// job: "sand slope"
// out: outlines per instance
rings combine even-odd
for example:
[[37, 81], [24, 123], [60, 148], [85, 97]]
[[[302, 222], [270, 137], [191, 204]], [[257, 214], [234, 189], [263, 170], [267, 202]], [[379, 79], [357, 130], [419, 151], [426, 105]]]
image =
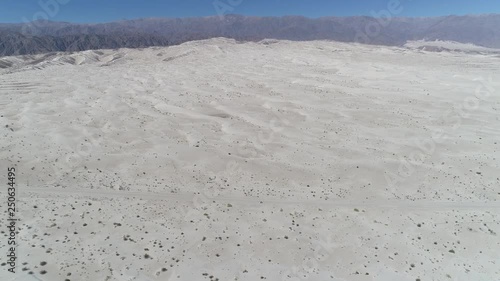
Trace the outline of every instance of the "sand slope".
[[2, 271], [1, 280], [312, 280], [500, 280], [499, 227], [500, 195], [500, 95], [500, 58], [494, 53], [441, 52], [325, 42], [294, 42], [270, 40], [242, 44], [226, 39], [213, 39], [164, 48], [106, 50], [2, 58], [0, 62], [1, 148], [2, 166], [16, 165], [21, 204], [19, 214], [21, 221], [19, 254], [22, 263], [16, 279]]

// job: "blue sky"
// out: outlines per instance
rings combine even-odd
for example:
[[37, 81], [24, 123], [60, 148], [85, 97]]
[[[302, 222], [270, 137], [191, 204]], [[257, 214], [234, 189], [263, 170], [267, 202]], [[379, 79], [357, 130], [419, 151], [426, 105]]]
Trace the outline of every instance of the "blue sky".
[[[471, 14], [500, 13], [500, 0], [495, 0], [0, 0], [0, 22], [22, 22], [45, 17], [55, 21], [86, 22], [104, 22], [125, 19], [131, 19], [147, 17], [184, 17], [216, 15], [221, 12], [248, 15], [272, 16], [291, 15], [303, 15], [309, 17], [332, 16], [367, 15], [385, 9], [391, 1], [399, 1], [403, 9], [397, 16], [434, 16], [454, 14]], [[43, 7], [42, 3], [52, 3], [48, 9]], [[58, 3], [55, 9], [53, 3]]]

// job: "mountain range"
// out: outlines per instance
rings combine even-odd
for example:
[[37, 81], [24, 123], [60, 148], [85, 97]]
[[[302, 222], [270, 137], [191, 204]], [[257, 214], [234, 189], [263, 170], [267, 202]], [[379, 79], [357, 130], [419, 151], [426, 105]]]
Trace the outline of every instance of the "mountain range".
[[500, 48], [500, 14], [449, 16], [425, 18], [377, 18], [364, 16], [308, 18], [300, 16], [270, 17], [260, 17], [233, 15], [193, 18], [151, 18], [92, 24], [45, 21], [36, 21], [28, 23], [0, 24], [0, 56], [21, 55], [63, 51], [79, 51], [96, 49], [135, 48], [154, 46], [170, 46], [190, 41], [221, 37], [231, 38], [241, 41], [258, 41], [264, 39], [279, 39], [299, 41], [312, 40], [329, 40], [393, 46], [399, 46], [413, 40], [442, 40], [473, 44], [491, 48]]

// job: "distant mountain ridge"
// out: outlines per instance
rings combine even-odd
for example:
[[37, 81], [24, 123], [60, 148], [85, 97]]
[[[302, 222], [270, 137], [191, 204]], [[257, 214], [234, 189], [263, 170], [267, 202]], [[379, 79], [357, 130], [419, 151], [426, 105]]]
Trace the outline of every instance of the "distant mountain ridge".
[[78, 24], [63, 22], [40, 21], [23, 24], [0, 24], [0, 56], [21, 55], [60, 51], [79, 51], [97, 49], [111, 49], [125, 47], [133, 48], [142, 47], [175, 45], [189, 41], [223, 37], [244, 41], [256, 41], [264, 39], [307, 40], [331, 40], [343, 42], [355, 42], [371, 44], [399, 46], [413, 40], [442, 40], [473, 44], [485, 47], [500, 48], [500, 14], [482, 15], [452, 16], [426, 18], [376, 18], [364, 16], [342, 17], [326, 17], [314, 19], [298, 16], [272, 17], [257, 17], [234, 15], [193, 18], [153, 18], [94, 24]]

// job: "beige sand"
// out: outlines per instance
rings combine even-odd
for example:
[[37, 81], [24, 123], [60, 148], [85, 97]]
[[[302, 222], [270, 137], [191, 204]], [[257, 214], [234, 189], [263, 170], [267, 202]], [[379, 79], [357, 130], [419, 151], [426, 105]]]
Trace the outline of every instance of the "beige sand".
[[[463, 281], [500, 280], [500, 150], [500, 59], [495, 52], [425, 52], [413, 46], [401, 48], [321, 42], [293, 42], [268, 40], [257, 43], [240, 43], [224, 39], [213, 39], [164, 48], [105, 50], [74, 53], [1, 58], [0, 81], [2, 172], [9, 166], [16, 166], [20, 205], [19, 266], [15, 279], [1, 267], [0, 280], [399, 280], [440, 280]], [[2, 239], [0, 252], [7, 251]], [[4, 187], [0, 195], [6, 199]]]

